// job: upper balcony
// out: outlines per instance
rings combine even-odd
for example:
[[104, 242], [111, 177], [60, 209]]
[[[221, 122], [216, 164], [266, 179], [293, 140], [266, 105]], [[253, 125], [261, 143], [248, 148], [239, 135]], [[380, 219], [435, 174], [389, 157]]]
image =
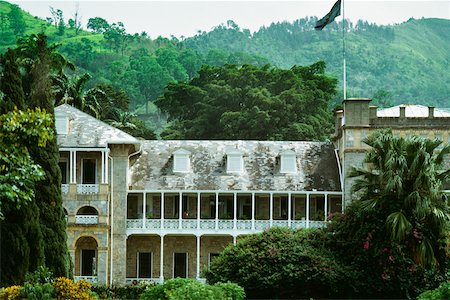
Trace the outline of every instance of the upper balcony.
[[311, 228], [324, 226], [330, 215], [337, 212], [342, 212], [342, 194], [338, 192], [249, 192], [181, 191], [177, 192], [171, 191], [129, 191], [127, 202], [127, 234], [151, 233], [166, 234], [174, 233], [215, 234], [219, 233], [230, 234], [246, 234], [261, 231], [273, 227]]
[[96, 198], [107, 198], [109, 190], [108, 177], [109, 177], [108, 162], [107, 154], [109, 153], [107, 148], [94, 149], [88, 148], [86, 149], [60, 149], [60, 160], [59, 164], [62, 176], [62, 182], [61, 189], [63, 196], [70, 196], [71, 199], [81, 197], [89, 198], [89, 196], [95, 195]]

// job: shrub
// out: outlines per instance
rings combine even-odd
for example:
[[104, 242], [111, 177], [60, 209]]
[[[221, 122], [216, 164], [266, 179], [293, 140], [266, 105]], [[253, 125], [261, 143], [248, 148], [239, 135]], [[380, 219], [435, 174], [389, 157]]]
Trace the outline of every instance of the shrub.
[[213, 286], [201, 283], [194, 279], [189, 279], [178, 278], [165, 281], [163, 284], [147, 288], [145, 292], [141, 294], [140, 300], [152, 300], [156, 299], [163, 300], [195, 300], [199, 299], [206, 300], [224, 299], [235, 300], [242, 300], [245, 296], [244, 289], [233, 283], [221, 283]]
[[264, 232], [244, 237], [235, 245], [229, 245], [213, 262], [210, 269], [204, 273], [209, 283], [228, 282], [228, 281], [236, 283], [244, 288], [248, 298], [328, 298], [338, 295], [345, 295], [341, 288], [349, 278], [348, 274], [350, 270], [344, 265], [339, 262], [331, 251], [322, 246], [326, 238], [324, 230], [295, 230], [284, 228], [274, 228]]
[[25, 277], [25, 282], [33, 284], [39, 284], [52, 283], [55, 278], [54, 274], [46, 267], [44, 266], [39, 266], [34, 272], [30, 273], [28, 273]]
[[21, 299], [21, 292], [22, 286], [17, 285], [13, 285], [5, 288], [0, 289], [0, 299], [5, 300], [17, 300]]
[[53, 299], [53, 298], [55, 291], [51, 283], [26, 283], [21, 291], [21, 296], [30, 300], [49, 300]]
[[416, 298], [419, 300], [433, 300], [450, 299], [450, 282], [447, 282], [442, 284], [437, 288], [436, 289], [427, 291], [421, 294]]
[[96, 285], [90, 289], [97, 294], [100, 299], [139, 299], [140, 295], [145, 291], [148, 286], [153, 286], [143, 281], [135, 285], [115, 286]]
[[54, 287], [56, 291], [56, 299], [66, 300], [67, 299], [75, 299], [86, 300], [95, 299], [95, 296], [92, 294], [91, 289], [92, 285], [88, 282], [82, 280], [76, 283], [72, 280], [64, 277], [60, 277], [54, 281]]

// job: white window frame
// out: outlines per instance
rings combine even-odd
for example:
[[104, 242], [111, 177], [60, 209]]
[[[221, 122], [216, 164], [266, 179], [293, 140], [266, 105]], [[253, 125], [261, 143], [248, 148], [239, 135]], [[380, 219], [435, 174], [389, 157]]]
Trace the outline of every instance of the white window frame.
[[[226, 163], [227, 169], [227, 173], [236, 174], [242, 173], [244, 169], [243, 152], [237, 149], [233, 149], [231, 150], [226, 152], [227, 156], [227, 165]], [[231, 163], [231, 159], [235, 159], [239, 160], [237, 165], [239, 169], [233, 169], [232, 167], [236, 165]]]
[[[176, 150], [178, 151], [173, 152], [173, 161], [174, 159], [173, 168], [173, 172], [180, 173], [186, 173], [190, 172], [191, 167], [190, 160], [190, 156], [191, 152], [188, 151], [183, 149]], [[185, 162], [183, 165], [180, 160], [184, 160]]]
[[67, 135], [69, 130], [69, 120], [68, 116], [64, 113], [58, 114], [57, 112], [55, 115], [55, 126], [57, 134], [63, 135]]
[[[285, 150], [287, 151], [283, 151], [280, 155], [281, 166], [280, 167], [280, 173], [287, 174], [293, 174], [297, 173], [297, 158], [296, 153], [292, 150]], [[294, 160], [288, 162], [289, 159]]]
[[184, 278], [189, 278], [189, 272], [188, 274], [189, 266], [189, 257], [188, 252], [177, 252], [173, 252], [172, 274], [172, 278], [175, 278], [175, 254], [182, 254], [184, 253], [186, 256], [186, 277]]
[[[140, 276], [139, 267], [140, 263], [139, 258], [140, 253], [150, 253], [150, 277], [148, 278], [153, 278], [153, 252], [147, 252], [137, 251], [137, 261], [136, 274], [136, 278], [140, 279], [139, 274]], [[141, 278], [144, 279], [146, 278]]]

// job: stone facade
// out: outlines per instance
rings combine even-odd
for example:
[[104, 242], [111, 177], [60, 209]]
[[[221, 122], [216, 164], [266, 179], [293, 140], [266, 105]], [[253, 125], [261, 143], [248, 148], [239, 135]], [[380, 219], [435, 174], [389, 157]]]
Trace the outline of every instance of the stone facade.
[[[344, 109], [336, 111], [336, 130], [333, 143], [304, 142], [240, 141], [140, 141], [67, 105], [60, 106], [55, 109], [57, 120], [67, 119], [69, 129], [58, 134], [64, 179], [62, 187], [67, 223], [68, 247], [74, 266], [75, 279], [82, 278], [103, 284], [123, 284], [138, 280], [160, 281], [174, 277], [175, 255], [178, 261], [178, 268], [187, 264], [187, 277], [202, 278], [201, 271], [208, 266], [211, 259], [228, 245], [245, 236], [273, 227], [307, 228], [323, 226], [329, 214], [343, 211], [346, 202], [351, 200], [352, 181], [346, 177], [351, 166], [362, 166], [367, 146], [361, 140], [375, 129], [391, 127], [400, 137], [414, 134], [425, 137], [442, 139], [447, 144], [449, 139], [450, 113], [426, 108], [428, 115], [411, 117], [412, 107], [400, 109], [397, 117], [394, 110], [384, 111], [369, 106], [369, 99], [349, 99], [344, 101]], [[242, 156], [242, 172], [229, 172], [227, 160], [230, 153]], [[95, 166], [90, 184], [83, 181], [83, 162], [90, 158]], [[186, 170], [174, 170], [174, 156], [177, 152], [190, 161]], [[289, 173], [282, 170], [281, 161], [284, 152], [294, 157]], [[139, 265], [146, 268], [145, 278], [139, 278]], [[446, 156], [446, 162], [450, 167], [450, 158]]]

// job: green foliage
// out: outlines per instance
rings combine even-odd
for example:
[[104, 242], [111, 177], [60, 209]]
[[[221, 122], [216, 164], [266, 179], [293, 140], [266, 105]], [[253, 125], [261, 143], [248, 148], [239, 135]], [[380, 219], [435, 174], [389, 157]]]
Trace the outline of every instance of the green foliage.
[[414, 137], [405, 139], [394, 137], [390, 131], [380, 131], [364, 139], [365, 143], [372, 147], [366, 154], [366, 169], [352, 169], [351, 175], [356, 177], [354, 187], [357, 197], [347, 209], [344, 215], [334, 218], [329, 228], [328, 247], [334, 251], [342, 262], [351, 268], [353, 297], [362, 298], [411, 298], [428, 289], [434, 288], [447, 278], [450, 264], [448, 247], [449, 243], [448, 234], [450, 226], [448, 201], [441, 191], [441, 180], [448, 176], [449, 170], [440, 171], [443, 155], [449, 152], [448, 146], [438, 151], [440, 142], [421, 139]]
[[54, 275], [47, 267], [43, 266], [39, 266], [34, 272], [30, 273], [27, 274], [25, 278], [25, 282], [32, 284], [40, 284], [51, 283], [54, 281], [55, 277]]
[[22, 10], [16, 5], [11, 5], [10, 7], [10, 11], [7, 16], [9, 21], [10, 27], [16, 36], [20, 35], [24, 33], [26, 29], [26, 25], [23, 17]]
[[23, 109], [24, 107], [24, 95], [22, 87], [21, 77], [20, 73], [19, 66], [16, 61], [14, 53], [10, 48], [3, 57], [0, 54], [0, 66], [2, 66], [3, 75], [1, 76], [0, 85], [0, 90], [3, 94], [3, 96], [0, 100], [0, 114], [4, 114], [14, 109], [14, 108]]
[[247, 236], [239, 240], [237, 244], [228, 246], [212, 263], [210, 268], [205, 274], [209, 283], [225, 282], [230, 281], [243, 287], [248, 298], [330, 298], [334, 297], [345, 298], [347, 286], [346, 282], [350, 279], [350, 271], [345, 264], [341, 264], [332, 252], [322, 245], [325, 238], [323, 231], [315, 230], [293, 230], [285, 228], [275, 228], [262, 233]]
[[26, 283], [21, 291], [21, 296], [30, 300], [49, 300], [53, 299], [55, 293], [55, 289], [53, 287], [51, 283], [43, 283], [45, 284], [37, 283], [34, 284], [30, 283]]
[[163, 97], [156, 101], [157, 106], [169, 115], [170, 127], [160, 135], [168, 139], [246, 139], [269, 140], [324, 140], [332, 132], [332, 122], [331, 117], [327, 110], [328, 103], [335, 91], [336, 80], [325, 75], [325, 62], [318, 62], [310, 66], [296, 66], [288, 70], [266, 67], [259, 68], [255, 66], [247, 65], [240, 67], [233, 65], [218, 67], [203, 66], [199, 72], [199, 76], [187, 83], [170, 83]]
[[178, 300], [188, 300], [205, 299], [212, 300], [219, 299], [242, 300], [246, 297], [243, 289], [237, 285], [232, 283], [221, 283], [214, 285], [209, 285], [201, 283], [194, 279], [175, 278], [165, 281], [164, 284], [149, 287], [141, 294], [140, 299], [145, 300], [143, 299]]
[[92, 286], [92, 291], [96, 293], [100, 299], [139, 299], [140, 295], [148, 288], [149, 288], [149, 284], [144, 282], [135, 285], [115, 286], [96, 285]]
[[437, 288], [433, 290], [426, 291], [421, 294], [416, 298], [419, 300], [433, 300], [450, 299], [450, 282], [446, 282], [444, 283], [443, 283]]

